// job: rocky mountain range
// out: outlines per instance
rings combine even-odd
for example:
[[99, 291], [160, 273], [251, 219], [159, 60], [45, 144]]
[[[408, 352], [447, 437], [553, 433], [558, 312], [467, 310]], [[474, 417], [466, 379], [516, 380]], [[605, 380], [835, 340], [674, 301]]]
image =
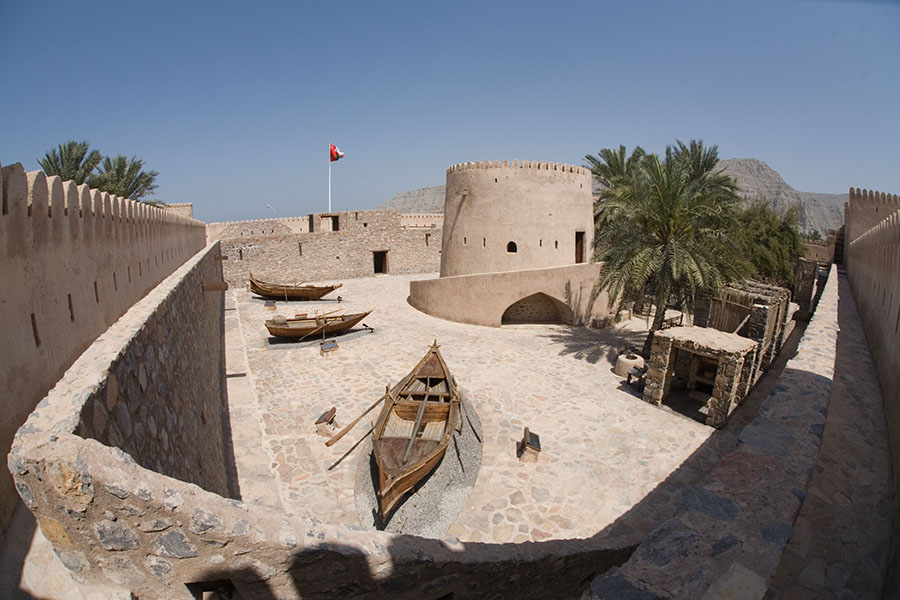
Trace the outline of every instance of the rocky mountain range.
[[[836, 194], [801, 192], [788, 185], [775, 170], [771, 169], [766, 163], [756, 159], [734, 158], [720, 161], [719, 165], [725, 172], [736, 180], [742, 197], [749, 202], [761, 197], [771, 201], [777, 210], [784, 211], [793, 206], [797, 206], [800, 227], [802, 231], [818, 230], [824, 236], [828, 229], [838, 229], [843, 223], [843, 205], [848, 199], [848, 193]], [[407, 213], [422, 213], [443, 212], [444, 194], [444, 186], [432, 186], [400, 193], [379, 208], [389, 210], [397, 210]]]

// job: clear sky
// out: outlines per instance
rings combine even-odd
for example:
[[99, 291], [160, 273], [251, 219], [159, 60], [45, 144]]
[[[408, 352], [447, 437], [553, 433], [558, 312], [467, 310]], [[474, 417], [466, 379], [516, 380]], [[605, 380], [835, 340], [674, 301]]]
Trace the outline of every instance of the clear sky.
[[841, 193], [853, 186], [900, 194], [900, 0], [779, 0], [499, 2], [364, 1], [316, 2], [95, 2], [0, 0], [0, 164], [23, 163], [27, 171], [39, 168], [36, 159], [66, 139], [87, 140], [104, 154], [135, 155], [159, 172], [157, 198], [169, 203], [193, 202], [196, 217], [207, 222], [272, 216], [298, 216], [327, 209], [328, 143], [333, 141], [346, 153], [332, 171], [333, 210], [376, 208], [399, 192], [444, 183], [447, 166], [463, 161], [521, 159], [583, 164], [583, 155], [623, 144], [662, 153], [667, 143], [695, 138], [719, 147], [720, 156], [762, 159], [801, 191]]

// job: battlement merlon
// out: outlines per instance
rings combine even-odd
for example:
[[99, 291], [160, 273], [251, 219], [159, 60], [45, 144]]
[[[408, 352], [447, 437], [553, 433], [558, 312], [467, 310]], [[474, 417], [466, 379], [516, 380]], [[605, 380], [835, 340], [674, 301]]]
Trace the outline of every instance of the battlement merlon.
[[515, 160], [511, 161], [505, 160], [503, 161], [479, 161], [454, 164], [447, 168], [447, 174], [468, 170], [479, 169], [529, 169], [562, 172], [566, 172], [591, 177], [591, 172], [585, 167], [549, 162], [539, 161]]
[[892, 204], [900, 206], [900, 196], [893, 194], [851, 187], [849, 190], [849, 200], [853, 203], [864, 202], [870, 204], [882, 204], [887, 205]]

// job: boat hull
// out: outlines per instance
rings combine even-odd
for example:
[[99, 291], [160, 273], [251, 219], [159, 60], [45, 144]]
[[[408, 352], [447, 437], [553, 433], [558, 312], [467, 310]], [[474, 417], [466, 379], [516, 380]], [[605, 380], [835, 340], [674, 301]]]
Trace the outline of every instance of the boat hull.
[[326, 323], [322, 325], [316, 323], [314, 318], [306, 319], [286, 320], [282, 323], [274, 320], [268, 320], [264, 323], [271, 336], [283, 338], [298, 339], [303, 339], [312, 335], [321, 336], [336, 335], [347, 331], [355, 326], [373, 311], [342, 316], [338, 320], [330, 317], [325, 317]]
[[258, 295], [269, 298], [285, 300], [293, 300], [310, 301], [319, 299], [336, 289], [340, 288], [342, 284], [322, 286], [306, 285], [273, 284], [259, 281], [251, 277], [249, 280], [250, 284], [250, 291]]

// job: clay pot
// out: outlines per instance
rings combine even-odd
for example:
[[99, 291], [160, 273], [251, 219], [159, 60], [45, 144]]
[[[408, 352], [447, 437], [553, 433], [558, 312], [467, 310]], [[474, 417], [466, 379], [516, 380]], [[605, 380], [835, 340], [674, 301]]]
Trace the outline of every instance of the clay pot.
[[640, 356], [636, 354], [626, 352], [620, 355], [617, 360], [614, 370], [615, 374], [626, 379], [628, 372], [633, 368], [642, 368], [644, 365], [644, 359]]

